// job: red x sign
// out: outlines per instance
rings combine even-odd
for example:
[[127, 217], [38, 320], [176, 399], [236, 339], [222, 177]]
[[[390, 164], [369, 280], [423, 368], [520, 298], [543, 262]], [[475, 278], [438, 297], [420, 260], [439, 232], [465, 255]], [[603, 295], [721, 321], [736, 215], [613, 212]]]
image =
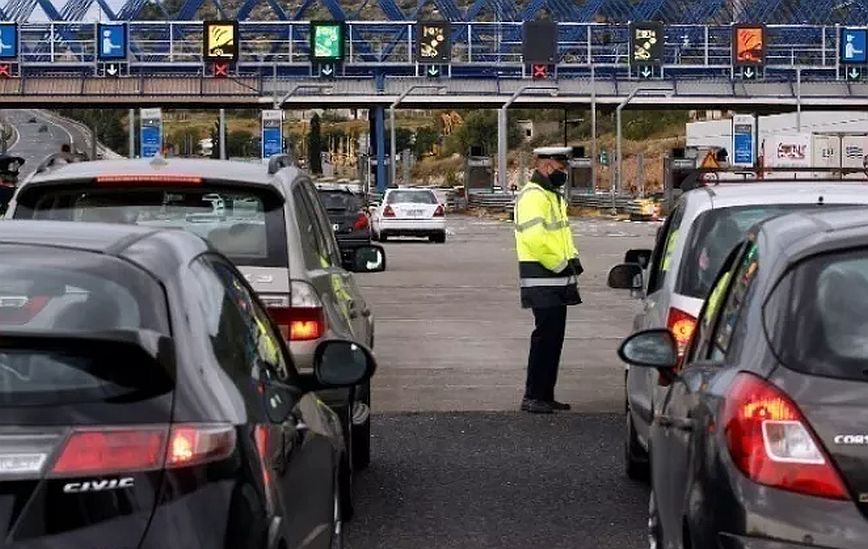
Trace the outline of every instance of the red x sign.
[[12, 69], [10, 64], [6, 63], [0, 63], [0, 77], [8, 78], [12, 77]]
[[532, 70], [532, 79], [546, 79], [548, 76], [548, 66], [544, 64], [535, 64], [531, 66]]
[[213, 63], [213, 75], [216, 77], [229, 77], [229, 63]]

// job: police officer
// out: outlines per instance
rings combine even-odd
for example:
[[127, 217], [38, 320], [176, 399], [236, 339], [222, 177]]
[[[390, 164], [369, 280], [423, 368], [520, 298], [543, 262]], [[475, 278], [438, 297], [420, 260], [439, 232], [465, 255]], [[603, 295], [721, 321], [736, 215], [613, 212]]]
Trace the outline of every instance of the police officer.
[[548, 147], [535, 150], [536, 168], [530, 180], [518, 195], [515, 207], [515, 236], [519, 265], [521, 300], [522, 307], [532, 309], [536, 325], [531, 337], [525, 393], [520, 409], [525, 412], [548, 414], [556, 410], [569, 410], [571, 406], [555, 401], [554, 394], [566, 326], [567, 306], [582, 303], [576, 279], [583, 271], [573, 239], [567, 215], [567, 202], [560, 192], [567, 180], [566, 166], [572, 151], [569, 147]]
[[25, 162], [23, 158], [10, 155], [2, 155], [0, 158], [0, 215], [5, 212], [17, 186], [20, 168]]

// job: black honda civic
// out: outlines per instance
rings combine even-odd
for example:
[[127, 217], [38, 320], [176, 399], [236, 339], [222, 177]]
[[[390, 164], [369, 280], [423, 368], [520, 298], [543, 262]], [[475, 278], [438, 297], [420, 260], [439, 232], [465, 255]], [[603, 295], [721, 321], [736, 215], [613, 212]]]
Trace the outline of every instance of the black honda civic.
[[316, 351], [314, 373], [298, 374], [281, 336], [242, 275], [202, 239], [182, 231], [104, 224], [27, 221], [7, 221], [0, 239], [0, 512], [0, 546], [16, 548], [250, 548], [341, 547], [341, 523], [348, 509], [349, 469], [338, 417], [314, 396], [315, 389], [356, 385], [371, 375], [376, 365], [369, 351], [349, 341], [326, 341]]
[[[618, 354], [631, 365], [658, 368], [666, 394], [654, 417], [650, 438], [654, 451], [649, 517], [650, 547], [747, 549], [868, 548], [868, 220], [868, 209], [820, 210], [776, 217], [753, 228], [729, 256], [702, 311], [682, 369], [676, 372], [677, 347], [669, 331], [656, 329], [634, 333], [622, 343]], [[610, 270], [610, 277], [634, 277], [627, 266]]]

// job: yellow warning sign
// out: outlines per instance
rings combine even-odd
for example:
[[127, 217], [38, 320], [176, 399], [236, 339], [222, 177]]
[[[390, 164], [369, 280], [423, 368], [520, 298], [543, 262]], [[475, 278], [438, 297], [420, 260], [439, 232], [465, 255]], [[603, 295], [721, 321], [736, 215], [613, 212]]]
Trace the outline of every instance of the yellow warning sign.
[[213, 61], [235, 61], [238, 56], [238, 26], [236, 21], [210, 21], [205, 23], [203, 52], [205, 59]]
[[712, 151], [708, 151], [701, 164], [699, 168], [708, 169], [720, 169], [720, 165]]

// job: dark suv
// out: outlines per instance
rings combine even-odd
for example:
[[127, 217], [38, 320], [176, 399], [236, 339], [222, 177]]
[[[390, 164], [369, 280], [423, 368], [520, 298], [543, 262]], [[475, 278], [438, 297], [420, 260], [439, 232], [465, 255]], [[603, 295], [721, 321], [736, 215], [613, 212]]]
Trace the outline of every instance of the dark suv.
[[371, 232], [369, 214], [367, 208], [367, 201], [364, 194], [347, 185], [327, 184], [316, 184], [319, 197], [326, 211], [336, 238], [344, 254], [350, 254], [353, 246], [371, 244]]

